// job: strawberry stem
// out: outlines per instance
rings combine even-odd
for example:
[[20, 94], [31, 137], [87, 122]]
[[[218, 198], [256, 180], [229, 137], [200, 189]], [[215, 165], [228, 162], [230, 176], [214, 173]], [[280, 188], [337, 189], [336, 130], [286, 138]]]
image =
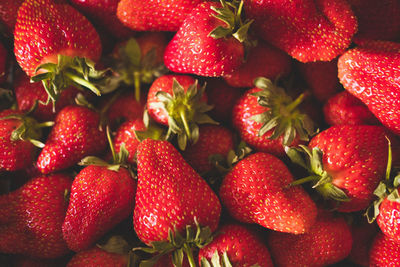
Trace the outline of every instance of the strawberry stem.
[[108, 143], [109, 141], [110, 148], [112, 155], [113, 161], [114, 163], [118, 161], [115, 149], [111, 136], [110, 131], [108, 125], [106, 128], [106, 132]]
[[388, 160], [386, 168], [386, 181], [388, 181], [390, 180], [390, 176], [392, 165], [392, 154], [391, 143], [390, 139], [386, 136], [384, 137], [387, 139], [388, 143]]
[[318, 175], [311, 175], [294, 181], [292, 183], [291, 182], [289, 186], [295, 186], [300, 185], [305, 183], [310, 182], [318, 181], [321, 177]]
[[193, 254], [192, 250], [189, 245], [188, 243], [185, 243], [183, 247], [183, 249], [185, 252], [187, 256], [189, 263], [190, 267], [196, 267], [196, 263], [195, 263]]
[[182, 119], [182, 120], [186, 134], [187, 134], [188, 140], [192, 140], [192, 137], [189, 125], [187, 121], [186, 114], [184, 110], [182, 109], [179, 114], [181, 119]]
[[97, 89], [93, 84], [82, 78], [67, 71], [67, 72], [64, 73], [65, 76], [75, 83], [80, 85], [89, 89], [93, 92], [98, 96], [102, 95], [101, 94], [100, 90]]
[[295, 109], [301, 104], [304, 99], [305, 95], [304, 93], [303, 93], [299, 95], [293, 102], [289, 104], [286, 108], [289, 113], [293, 111]]
[[137, 102], [140, 102], [140, 97], [141, 91], [140, 93], [141, 87], [141, 73], [138, 71], [134, 71], [134, 80], [135, 94], [135, 98]]

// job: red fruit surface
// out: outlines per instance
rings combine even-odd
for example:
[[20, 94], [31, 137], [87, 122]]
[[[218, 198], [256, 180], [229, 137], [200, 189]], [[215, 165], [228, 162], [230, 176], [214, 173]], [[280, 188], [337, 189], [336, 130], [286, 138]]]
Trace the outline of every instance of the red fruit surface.
[[181, 73], [190, 73], [202, 76], [217, 77], [231, 73], [241, 65], [244, 57], [244, 46], [232, 36], [216, 39], [208, 35], [218, 26], [226, 27], [226, 23], [220, 20], [215, 17], [216, 13], [210, 7], [221, 7], [220, 3], [210, 2], [202, 2], [193, 9], [191, 13], [187, 15], [179, 30], [167, 46], [164, 57], [164, 62], [167, 68], [174, 72]]
[[233, 266], [239, 267], [252, 266], [256, 265], [262, 267], [270, 267], [274, 266], [268, 249], [264, 243], [259, 237], [256, 232], [252, 231], [245, 226], [237, 224], [227, 224], [218, 229], [218, 233], [211, 243], [199, 250], [199, 263], [204, 256], [209, 262], [216, 251], [221, 257], [224, 252], [226, 252], [230, 262]]
[[97, 247], [93, 247], [93, 248], [80, 252], [74, 255], [70, 261], [68, 262], [67, 267], [96, 267], [100, 266], [105, 267], [126, 267], [128, 260], [127, 255], [124, 255], [115, 253], [111, 253], [101, 249]]
[[0, 84], [4, 82], [5, 82], [6, 78], [6, 66], [7, 58], [8, 54], [6, 49], [0, 41]]
[[389, 237], [381, 233], [378, 233], [373, 242], [370, 251], [369, 257], [370, 262], [370, 266], [379, 267], [385, 267], [389, 266], [394, 267], [400, 267], [400, 244], [395, 242]]
[[289, 186], [294, 180], [292, 175], [289, 170], [281, 160], [270, 154], [259, 152], [246, 157], [237, 163], [233, 168], [225, 177], [220, 189], [220, 197], [222, 202], [232, 216], [239, 221], [247, 223], [257, 223], [267, 228], [277, 231], [299, 234], [307, 232], [311, 227], [315, 221], [317, 210], [315, 204], [304, 190], [299, 186]]
[[150, 139], [145, 139], [139, 146], [137, 152], [138, 178], [138, 184], [133, 218], [135, 231], [140, 240], [147, 244], [156, 241], [166, 241], [168, 238], [168, 231], [175, 229], [183, 234], [187, 225], [195, 226], [195, 218], [202, 227], [208, 226], [214, 232], [218, 226], [221, 209], [221, 205], [216, 195], [202, 177], [193, 170], [184, 160], [177, 150], [168, 141], [158, 141]]
[[395, 200], [391, 200], [386, 197], [379, 206], [379, 214], [376, 220], [379, 227], [383, 233], [391, 238], [395, 242], [400, 243], [400, 223], [399, 225], [400, 217], [400, 203]]
[[307, 233], [300, 235], [296, 235], [277, 232], [271, 232], [268, 237], [268, 245], [273, 259], [277, 266], [301, 266], [320, 267], [329, 265], [340, 261], [347, 257], [351, 250], [352, 244], [352, 236], [348, 225], [342, 217], [334, 217], [326, 211], [319, 211], [316, 222]]
[[100, 121], [98, 114], [88, 108], [80, 106], [67, 106], [60, 111], [55, 119], [55, 123], [38, 158], [37, 163], [38, 169], [45, 174], [68, 168], [74, 165], [86, 156], [95, 155], [103, 151], [106, 146], [106, 138], [105, 131], [99, 129]]
[[202, 1], [200, 0], [168, 0], [164, 1], [152, 0], [145, 1], [139, 0], [121, 0], [118, 5], [117, 14], [118, 18], [128, 27], [136, 31], [177, 31], [185, 18], [196, 5]]
[[100, 57], [102, 48], [99, 37], [95, 29], [89, 21], [80, 13], [71, 6], [63, 1], [41, 0], [26, 0], [21, 6], [19, 10], [14, 33], [14, 50], [17, 61], [23, 70], [30, 76], [34, 76], [36, 68], [40, 65], [46, 63], [58, 63], [57, 55], [61, 54], [73, 57], [77, 56], [97, 61]]
[[285, 0], [274, 1], [244, 0], [246, 14], [250, 18], [255, 19], [254, 25], [260, 37], [277, 47], [285, 51], [300, 62], [325, 61], [330, 61], [345, 51], [346, 48], [350, 45], [352, 37], [357, 29], [357, 20], [353, 13], [349, 4], [344, 0], [297, 0], [293, 1]]
[[12, 36], [12, 35], [14, 31], [14, 27], [16, 23], [17, 17], [18, 9], [20, 6], [24, 1], [25, 0], [2, 0], [0, 3], [0, 24], [4, 25], [9, 35]]
[[136, 164], [135, 157], [136, 151], [138, 146], [140, 142], [135, 135], [135, 131], [145, 131], [146, 128], [142, 119], [137, 119], [135, 120], [127, 121], [120, 126], [117, 131], [114, 140], [114, 144], [116, 153], [119, 153], [123, 143], [126, 149], [129, 153], [128, 157], [127, 162], [131, 164]]
[[66, 254], [69, 252], [67, 245], [63, 239], [61, 228], [64, 219], [68, 204], [65, 195], [70, 189], [72, 179], [63, 174], [55, 174], [47, 177], [45, 176], [35, 178], [31, 180], [19, 189], [8, 194], [0, 196], [0, 251], [4, 253], [21, 254], [41, 258], [57, 258]]
[[358, 98], [367, 105], [369, 109], [384, 125], [395, 133], [400, 134], [400, 114], [398, 111], [400, 107], [400, 85], [396, 80], [400, 75], [400, 44], [386, 41], [371, 41], [364, 42], [362, 46], [349, 50], [340, 57], [338, 63], [338, 72], [339, 78], [345, 89]]

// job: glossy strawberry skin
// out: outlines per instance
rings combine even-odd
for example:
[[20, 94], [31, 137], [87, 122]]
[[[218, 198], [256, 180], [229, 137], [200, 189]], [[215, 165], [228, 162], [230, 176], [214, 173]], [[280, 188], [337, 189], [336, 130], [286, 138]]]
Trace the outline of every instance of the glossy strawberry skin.
[[135, 120], [127, 121], [122, 124], [118, 129], [115, 136], [114, 140], [114, 144], [116, 153], [119, 153], [123, 143], [126, 149], [129, 153], [128, 157], [127, 162], [131, 164], [136, 164], [135, 157], [136, 151], [138, 146], [140, 142], [135, 135], [135, 131], [145, 131], [146, 128], [142, 119], [137, 119]]
[[30, 76], [35, 75], [35, 69], [40, 65], [46, 63], [58, 63], [57, 55], [61, 54], [73, 57], [77, 56], [90, 59], [96, 62], [100, 57], [102, 48], [98, 34], [90, 22], [80, 13], [68, 4], [62, 1], [55, 2], [51, 0], [27, 0], [21, 6], [19, 10], [14, 33], [14, 50], [17, 61], [24, 71]]
[[121, 0], [118, 5], [117, 14], [118, 18], [128, 27], [136, 31], [169, 31], [176, 32], [179, 28], [185, 18], [196, 5], [202, 1], [200, 0], [171, 0], [163, 1], [151, 0], [147, 1], [135, 0]]
[[400, 228], [399, 222], [400, 218], [400, 203], [396, 201], [391, 200], [386, 197], [382, 202], [379, 207], [379, 214], [376, 220], [381, 231], [395, 242], [400, 243], [400, 236], [399, 238]]
[[348, 3], [343, 0], [320, 0], [316, 1], [308, 0], [301, 0], [289, 1], [285, 0], [273, 1], [245, 0], [244, 5], [246, 13], [250, 18], [255, 19], [254, 25], [257, 30], [259, 36], [279, 48], [285, 51], [300, 62], [325, 61], [330, 61], [345, 51], [351, 42], [351, 39], [357, 29], [357, 21]]
[[388, 128], [397, 134], [400, 134], [400, 115], [399, 111], [400, 85], [393, 80], [400, 75], [400, 44], [386, 41], [369, 41], [362, 44], [362, 45], [353, 49], [349, 50], [340, 57], [338, 63], [338, 72], [339, 78], [345, 89], [358, 98], [367, 105], [371, 112]]
[[208, 185], [184, 160], [177, 150], [168, 141], [158, 141], [150, 139], [145, 139], [139, 146], [137, 152], [138, 178], [138, 187], [135, 201], [134, 218], [134, 227], [138, 236], [144, 243], [149, 244], [154, 241], [166, 241], [168, 237], [168, 230], [173, 230], [175, 226], [177, 230], [182, 233], [187, 225], [195, 226], [195, 218], [202, 227], [208, 226], [214, 232], [218, 226], [221, 209], [221, 205], [217, 197]]
[[47, 177], [45, 176], [35, 178], [31, 180], [19, 189], [6, 195], [0, 196], [0, 251], [7, 253], [28, 255], [33, 257], [44, 258], [57, 258], [66, 254], [69, 252], [67, 245], [63, 239], [61, 228], [64, 219], [68, 204], [65, 195], [70, 189], [72, 179], [63, 174], [55, 174]]
[[228, 224], [219, 228], [218, 233], [211, 243], [199, 250], [199, 266], [201, 260], [204, 256], [209, 262], [216, 251], [221, 257], [224, 252], [227, 252], [228, 257], [232, 265], [238, 267], [251, 266], [256, 265], [262, 267], [270, 267], [274, 266], [268, 249], [264, 243], [259, 237], [256, 232], [252, 231], [243, 225], [237, 224]]
[[11, 36], [13, 33], [17, 18], [18, 9], [20, 6], [24, 1], [25, 0], [2, 0], [0, 4], [0, 23], [6, 26], [7, 33]]
[[58, 113], [54, 125], [38, 158], [37, 163], [38, 169], [45, 174], [67, 168], [73, 166], [86, 156], [95, 155], [103, 151], [106, 146], [106, 138], [105, 131], [99, 129], [100, 118], [97, 113], [85, 107], [79, 106], [67, 106]]
[[102, 266], [123, 267], [127, 266], [128, 259], [126, 255], [119, 254], [113, 253], [108, 252], [97, 247], [94, 247], [87, 250], [78, 253], [74, 255], [70, 261], [68, 262], [67, 267], [93, 267]]
[[167, 68], [174, 72], [181, 73], [190, 73], [202, 76], [214, 77], [218, 77], [232, 72], [241, 65], [244, 55], [244, 47], [239, 41], [231, 36], [219, 39], [215, 39], [208, 35], [218, 26], [226, 27], [226, 23], [214, 17], [215, 12], [211, 10], [212, 6], [217, 7], [221, 7], [219, 3], [207, 2], [202, 2], [193, 9], [182, 24], [179, 30], [167, 46], [164, 57], [164, 62]]
[[[34, 145], [28, 141], [19, 140], [15, 141], [11, 141], [11, 135], [14, 130], [21, 125], [21, 121], [17, 119], [1, 119], [0, 122], [0, 171], [12, 171], [21, 170], [27, 168], [33, 161], [34, 153], [36, 149]], [[12, 115], [22, 115], [23, 112], [14, 110], [8, 109], [0, 112], [0, 118]]]
[[278, 231], [300, 234], [307, 232], [313, 224], [315, 220], [317, 212], [315, 204], [304, 190], [300, 187], [289, 187], [290, 183], [293, 182], [293, 177], [289, 170], [281, 160], [270, 154], [259, 152], [247, 157], [237, 163], [229, 173], [225, 177], [220, 189], [220, 197], [223, 204], [228, 210], [232, 217], [242, 222], [249, 223], [257, 223], [267, 228]]
[[[334, 217], [330, 214], [323, 214], [322, 215], [320, 210], [315, 223], [308, 232], [302, 235], [298, 235], [276, 232], [271, 232], [268, 238], [268, 245], [272, 256], [277, 266], [306, 266], [321, 267], [338, 262], [347, 257], [351, 250], [352, 244], [352, 236], [348, 225], [342, 217]], [[322, 213], [328, 213], [328, 211], [323, 211]]]
[[400, 251], [400, 244], [396, 242], [387, 236], [382, 233], [378, 233], [375, 238], [371, 246], [369, 257], [370, 262], [370, 266], [383, 267], [389, 266], [398, 267], [400, 266], [400, 257], [399, 259]]

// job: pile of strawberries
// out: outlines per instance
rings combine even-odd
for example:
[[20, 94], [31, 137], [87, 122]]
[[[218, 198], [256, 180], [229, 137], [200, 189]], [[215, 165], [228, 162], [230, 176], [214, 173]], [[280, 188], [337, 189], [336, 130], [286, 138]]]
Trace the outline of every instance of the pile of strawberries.
[[400, 126], [400, 0], [208, 0], [0, 0], [0, 266], [160, 266], [214, 266], [349, 266], [400, 266]]

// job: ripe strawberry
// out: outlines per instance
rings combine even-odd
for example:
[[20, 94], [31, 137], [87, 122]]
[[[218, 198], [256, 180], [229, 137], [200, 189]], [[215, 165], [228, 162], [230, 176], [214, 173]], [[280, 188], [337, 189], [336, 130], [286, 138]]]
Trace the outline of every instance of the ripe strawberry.
[[369, 109], [384, 125], [395, 133], [400, 134], [400, 113], [398, 111], [400, 107], [399, 103], [400, 95], [399, 84], [395, 82], [395, 78], [400, 75], [400, 56], [399, 52], [400, 48], [400, 44], [386, 41], [370, 41], [364, 43], [360, 46], [348, 51], [339, 58], [338, 65], [338, 72], [339, 78], [345, 89], [362, 101]]
[[9, 36], [12, 36], [14, 31], [15, 23], [16, 25], [17, 15], [18, 9], [20, 6], [24, 1], [25, 0], [2, 0], [0, 3], [0, 24], [4, 24], [6, 31]]
[[255, 20], [254, 25], [259, 36], [273, 45], [285, 51], [300, 62], [325, 61], [330, 61], [345, 51], [346, 48], [350, 45], [352, 37], [357, 29], [357, 20], [353, 13], [349, 4], [344, 0], [320, 0], [316, 1], [308, 0], [282, 1], [271, 1], [245, 0], [244, 5], [247, 16]]
[[[250, 23], [243, 24], [240, 18], [240, 14], [235, 14], [231, 9], [231, 5], [221, 0], [222, 4], [214, 2], [203, 2], [196, 6], [184, 21], [176, 34], [167, 46], [164, 58], [164, 62], [168, 69], [174, 72], [183, 73], [191, 73], [203, 76], [218, 77], [232, 72], [240, 66], [244, 58], [244, 47], [242, 43], [246, 40], [245, 35]], [[236, 11], [241, 10], [236, 8]]]
[[6, 66], [7, 58], [8, 54], [6, 49], [0, 41], [0, 84], [5, 82], [6, 80]]
[[101, 249], [102, 248], [95, 247], [78, 253], [68, 262], [67, 267], [95, 267], [102, 266], [107, 267], [105, 266], [116, 267], [126, 267], [128, 262], [127, 257], [128, 256], [115, 253], [111, 253]]
[[301, 95], [295, 100], [286, 94], [283, 89], [265, 78], [260, 78], [256, 80], [256, 87], [248, 90], [242, 96], [236, 103], [232, 112], [232, 122], [234, 126], [239, 133], [243, 141], [256, 150], [273, 154], [277, 156], [282, 156], [285, 154], [283, 145], [296, 145], [301, 141], [307, 141], [309, 136], [313, 133], [313, 129], [312, 122], [307, 115], [303, 114], [299, 111], [298, 107], [305, 95]]
[[268, 237], [268, 245], [273, 259], [277, 266], [314, 266], [312, 267], [326, 266], [338, 262], [347, 257], [351, 250], [352, 246], [352, 237], [349, 226], [342, 217], [335, 217], [329, 212], [319, 210], [315, 224], [311, 227], [307, 233], [301, 235], [297, 235], [275, 232], [271, 232]]
[[[172, 250], [176, 249], [182, 253], [182, 249], [190, 256], [192, 242], [200, 243], [204, 242], [204, 235], [200, 233], [200, 226], [205, 227], [208, 234], [217, 229], [221, 210], [221, 205], [216, 195], [202, 178], [187, 164], [179, 153], [169, 142], [146, 139], [139, 146], [137, 151], [138, 181], [133, 220], [134, 228], [139, 239], [148, 245], [158, 241], [170, 242], [166, 247]], [[194, 227], [197, 223], [198, 230], [196, 234], [186, 229], [189, 225]], [[191, 232], [186, 242], [180, 234]], [[199, 241], [194, 241], [194, 236], [200, 237]], [[193, 263], [193, 256], [188, 260]]]
[[389, 237], [381, 233], [378, 233], [375, 238], [371, 246], [369, 257], [370, 265], [368, 266], [380, 267], [384, 267], [388, 266], [399, 267], [400, 265], [400, 244], [396, 242]]
[[35, 178], [31, 180], [19, 189], [8, 194], [0, 196], [0, 251], [4, 253], [22, 254], [40, 258], [56, 258], [67, 254], [69, 251], [65, 242], [62, 237], [61, 225], [64, 219], [68, 204], [66, 198], [66, 194], [70, 189], [72, 180], [67, 176], [63, 174], [55, 174], [47, 177], [44, 176]]
[[300, 187], [289, 187], [293, 181], [293, 177], [289, 170], [282, 161], [270, 154], [259, 152], [246, 157], [237, 163], [229, 173], [225, 176], [220, 189], [220, 197], [222, 202], [234, 218], [242, 222], [249, 223], [257, 223], [267, 228], [284, 232], [299, 234], [307, 232], [314, 223], [317, 212], [315, 204], [304, 190]]
[[[240, 224], [229, 224], [221, 227], [218, 231], [218, 233], [211, 243], [199, 250], [199, 265], [206, 260], [210, 261], [216, 255], [221, 256], [225, 253], [232, 266], [249, 266], [272, 267], [273, 265], [270, 254], [268, 249], [259, 237], [257, 233]], [[227, 258], [223, 258], [224, 261]]]
[[86, 156], [91, 155], [95, 155], [103, 151], [106, 146], [106, 137], [105, 132], [99, 129], [100, 121], [98, 114], [88, 108], [80, 106], [67, 106], [58, 113], [54, 125], [38, 158], [37, 163], [38, 169], [45, 174], [61, 170], [73, 166]]
[[354, 125], [361, 125], [365, 124], [370, 125], [379, 125], [380, 123], [377, 119], [371, 112], [366, 105], [357, 98], [349, 93], [348, 91], [343, 91], [331, 97], [324, 105], [323, 109], [325, 120], [330, 126], [337, 125], [347, 124]]
[[245, 62], [237, 69], [231, 73], [223, 76], [223, 77], [228, 84], [235, 87], [252, 87], [254, 84], [254, 80], [259, 77], [265, 77], [274, 81], [278, 76], [283, 77], [288, 75], [291, 70], [291, 58], [287, 54], [271, 45], [260, 40], [256, 47], [250, 49]]
[[202, 1], [200, 0], [169, 0], [165, 1], [151, 0], [146, 1], [136, 0], [121, 0], [118, 5], [117, 14], [118, 18], [128, 27], [136, 31], [170, 31], [174, 32], [177, 31], [185, 18], [196, 5]]

